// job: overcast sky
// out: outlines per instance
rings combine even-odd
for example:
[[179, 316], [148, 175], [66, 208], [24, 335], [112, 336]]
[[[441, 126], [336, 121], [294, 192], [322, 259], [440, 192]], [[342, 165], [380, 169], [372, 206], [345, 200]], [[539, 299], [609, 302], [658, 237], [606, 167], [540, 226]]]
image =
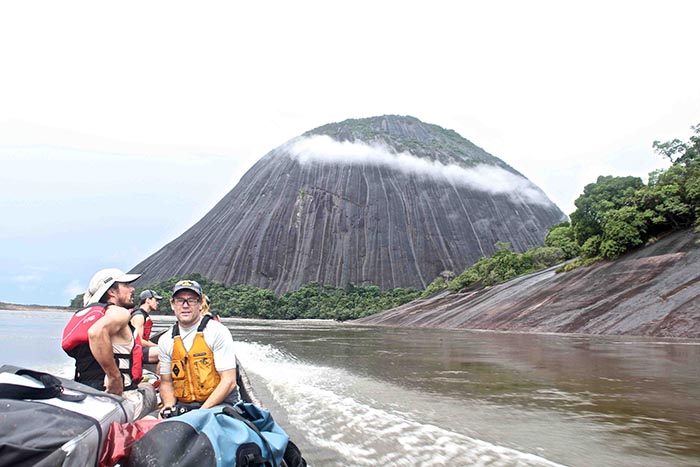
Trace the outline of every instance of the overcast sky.
[[327, 123], [386, 114], [408, 115], [455, 131], [523, 173], [568, 215], [574, 210], [573, 200], [599, 175], [645, 175], [667, 163], [652, 151], [653, 140], [689, 139], [691, 126], [700, 122], [700, 62], [697, 58], [698, 1], [527, 1], [391, 1], [316, 2], [294, 1], [240, 2], [3, 2], [0, 6], [0, 248], [0, 302], [64, 304], [83, 291], [94, 271], [107, 266], [128, 270], [200, 219], [262, 155], [304, 132]]

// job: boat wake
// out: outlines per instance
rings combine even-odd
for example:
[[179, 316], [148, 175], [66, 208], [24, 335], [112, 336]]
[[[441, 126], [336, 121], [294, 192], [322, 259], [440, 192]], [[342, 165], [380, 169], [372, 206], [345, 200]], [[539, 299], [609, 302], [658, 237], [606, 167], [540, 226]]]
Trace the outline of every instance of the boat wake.
[[[420, 400], [430, 396], [380, 381], [352, 374], [342, 369], [306, 364], [272, 346], [247, 342], [237, 342], [237, 352], [244, 364], [247, 372], [256, 375], [280, 406], [284, 407], [290, 423], [304, 435], [305, 440], [318, 448], [335, 452], [334, 463], [324, 460], [324, 465], [346, 465], [445, 466], [556, 466], [560, 465], [539, 456], [478, 439], [469, 427], [439, 426], [421, 414]], [[407, 410], [406, 401], [410, 401], [408, 407], [415, 406], [417, 410]]]

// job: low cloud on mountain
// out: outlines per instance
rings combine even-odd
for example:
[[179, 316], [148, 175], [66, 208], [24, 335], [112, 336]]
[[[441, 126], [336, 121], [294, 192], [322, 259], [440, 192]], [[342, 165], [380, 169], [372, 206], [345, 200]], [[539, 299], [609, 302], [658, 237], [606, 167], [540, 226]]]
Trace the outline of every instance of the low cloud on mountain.
[[550, 203], [542, 191], [527, 179], [495, 165], [481, 164], [468, 168], [457, 165], [446, 165], [439, 162], [417, 157], [407, 152], [396, 153], [386, 146], [361, 142], [339, 142], [325, 135], [300, 138], [290, 143], [287, 151], [302, 164], [318, 163], [327, 164], [377, 165], [400, 171], [408, 175], [429, 177], [437, 181], [442, 181], [459, 186], [467, 186], [477, 190], [495, 194], [505, 194], [513, 198], [544, 205]]

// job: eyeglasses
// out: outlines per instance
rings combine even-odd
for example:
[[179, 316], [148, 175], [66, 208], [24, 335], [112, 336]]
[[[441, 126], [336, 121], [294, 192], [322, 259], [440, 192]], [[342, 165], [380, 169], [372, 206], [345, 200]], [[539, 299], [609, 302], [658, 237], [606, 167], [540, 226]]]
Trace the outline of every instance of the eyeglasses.
[[181, 306], [187, 304], [188, 306], [192, 306], [199, 303], [201, 299], [197, 298], [191, 298], [187, 299], [183, 298], [173, 298], [173, 302], [176, 304]]

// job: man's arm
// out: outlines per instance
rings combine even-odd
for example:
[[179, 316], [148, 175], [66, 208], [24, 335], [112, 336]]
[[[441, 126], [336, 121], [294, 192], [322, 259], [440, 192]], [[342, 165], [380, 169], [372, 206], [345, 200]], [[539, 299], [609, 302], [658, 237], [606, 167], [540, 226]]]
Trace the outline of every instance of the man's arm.
[[162, 374], [161, 376], [159, 389], [161, 398], [163, 404], [163, 408], [170, 408], [174, 407], [177, 401], [174, 394], [174, 389], [173, 382], [171, 374]]
[[[236, 368], [225, 370], [218, 373], [221, 379], [216, 388], [203, 404], [201, 408], [210, 408], [223, 402], [229, 394], [233, 391], [236, 386]], [[161, 393], [162, 395], [162, 388]]]
[[164, 409], [174, 407], [177, 401], [174, 392], [174, 388], [171, 370], [171, 359], [172, 347], [168, 346], [170, 345], [169, 336], [163, 336], [159, 342], [158, 347], [158, 353], [160, 364], [160, 387], [159, 385], [160, 394]]
[[109, 307], [106, 311], [104, 316], [93, 324], [88, 331], [89, 347], [95, 359], [99, 363], [106, 375], [105, 388], [106, 392], [119, 395], [123, 394], [123, 380], [117, 364], [115, 360], [112, 345], [112, 341], [115, 337], [119, 337], [121, 331], [126, 327], [129, 320], [129, 313], [126, 309], [118, 307]]

